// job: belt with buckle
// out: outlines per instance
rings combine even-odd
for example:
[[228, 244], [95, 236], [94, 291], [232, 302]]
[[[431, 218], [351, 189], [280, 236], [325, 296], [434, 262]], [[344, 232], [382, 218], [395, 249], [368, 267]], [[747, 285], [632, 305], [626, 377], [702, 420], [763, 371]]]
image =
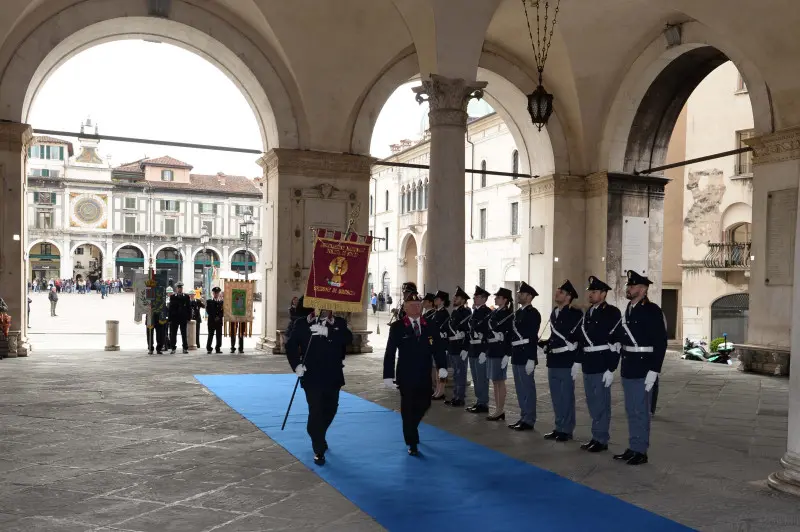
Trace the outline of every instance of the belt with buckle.
[[583, 350], [585, 352], [596, 352], [608, 350], [610, 349], [610, 346], [606, 344], [607, 345], [590, 346], [584, 347]]
[[643, 347], [635, 346], [623, 346], [623, 350], [627, 352], [636, 353], [649, 353], [653, 352], [653, 347], [649, 346], [641, 346]]

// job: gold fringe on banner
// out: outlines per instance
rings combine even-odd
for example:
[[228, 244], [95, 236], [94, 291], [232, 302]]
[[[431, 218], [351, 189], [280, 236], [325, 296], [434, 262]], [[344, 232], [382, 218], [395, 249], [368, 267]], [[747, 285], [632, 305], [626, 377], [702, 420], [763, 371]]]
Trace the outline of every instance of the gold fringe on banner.
[[360, 302], [336, 302], [325, 299], [306, 296], [304, 299], [304, 306], [307, 308], [311, 308], [325, 310], [330, 310], [335, 312], [354, 313], [364, 312], [364, 305]]

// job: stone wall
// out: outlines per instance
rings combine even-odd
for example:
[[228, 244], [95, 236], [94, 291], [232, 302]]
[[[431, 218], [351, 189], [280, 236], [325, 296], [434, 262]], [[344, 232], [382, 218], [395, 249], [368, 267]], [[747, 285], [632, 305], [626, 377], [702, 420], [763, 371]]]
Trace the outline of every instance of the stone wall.
[[749, 372], [766, 375], [783, 376], [789, 376], [790, 358], [790, 353], [788, 349], [778, 348], [772, 348], [767, 346], [743, 345], [738, 344], [734, 347], [740, 362], [738, 369], [743, 372]]

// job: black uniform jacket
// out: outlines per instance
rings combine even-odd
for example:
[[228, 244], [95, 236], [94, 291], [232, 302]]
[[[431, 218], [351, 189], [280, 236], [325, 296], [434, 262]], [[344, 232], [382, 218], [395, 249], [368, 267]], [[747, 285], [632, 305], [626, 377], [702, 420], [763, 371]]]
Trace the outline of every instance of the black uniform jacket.
[[[468, 306], [464, 306], [453, 309], [446, 328], [448, 336], [448, 351], [451, 356], [460, 356], [461, 351], [465, 350], [469, 351], [470, 327], [470, 320], [472, 315], [472, 311]], [[459, 332], [463, 335], [461, 339], [456, 339]]]
[[198, 324], [202, 323], [202, 314], [201, 310], [206, 306], [202, 300], [190, 300], [191, 310], [191, 319], [196, 321]]
[[[315, 317], [311, 323], [305, 318], [296, 320], [286, 346], [287, 358], [293, 370], [302, 362], [306, 369], [305, 373], [301, 380], [303, 387], [320, 389], [344, 387], [343, 361], [345, 357], [347, 346], [352, 343], [353, 336], [344, 319], [335, 316], [333, 324], [328, 324], [327, 319], [322, 322], [328, 329], [328, 337], [320, 335], [312, 336], [311, 326], [318, 321]], [[301, 352], [305, 352], [305, 357], [301, 360]]]
[[522, 365], [526, 364], [528, 360], [534, 360], [538, 365], [537, 347], [537, 343], [539, 332], [541, 325], [541, 316], [538, 310], [531, 305], [527, 306], [516, 311], [513, 322], [511, 335], [512, 357], [511, 364]]
[[187, 294], [183, 293], [184, 294], [173, 294], [170, 298], [168, 313], [169, 321], [180, 324], [185, 323], [190, 319], [192, 314], [191, 301]]
[[551, 335], [545, 346], [545, 350], [547, 354], [547, 368], [568, 368], [572, 366], [576, 360], [577, 351], [567, 351], [560, 353], [553, 353], [552, 351], [566, 346], [565, 341], [552, 331], [555, 329], [569, 342], [575, 342], [575, 334], [577, 326], [583, 315], [579, 309], [568, 306], [561, 309], [556, 318], [556, 309], [554, 308], [550, 316]]
[[487, 352], [487, 346], [486, 342], [489, 335], [488, 321], [492, 312], [490, 308], [484, 305], [472, 311], [472, 316], [469, 321], [469, 357], [479, 357], [479, 354]]
[[[665, 356], [667, 345], [667, 335], [664, 315], [659, 306], [645, 298], [631, 309], [630, 302], [627, 307], [625, 318], [615, 331], [616, 340], [623, 345], [621, 377], [633, 379], [645, 378], [649, 370], [660, 373]], [[642, 347], [652, 347], [652, 352], [626, 352], [624, 346], [637, 346]], [[633, 339], [628, 333], [623, 326], [623, 322], [632, 333]]]
[[[445, 350], [440, 348], [440, 343], [444, 342], [435, 326], [423, 318], [420, 318], [420, 337], [416, 337], [410, 318], [406, 317], [401, 321], [394, 324], [390, 328], [384, 359], [384, 366], [383, 375], [384, 379], [394, 378], [398, 386], [411, 388], [431, 386], [431, 368], [434, 362], [437, 369], [447, 368]], [[395, 376], [395, 358], [397, 354], [397, 373]]]
[[584, 314], [584, 318], [575, 335], [580, 347], [578, 351], [578, 361], [582, 363], [582, 371], [586, 374], [592, 374], [603, 373], [607, 370], [613, 372], [618, 368], [620, 354], [609, 349], [600, 351], [584, 352], [585, 348], [593, 346], [602, 346], [612, 344], [616, 341], [612, 335], [612, 331], [615, 327], [619, 328], [620, 312], [618, 308], [603, 302], [592, 310], [591, 306]]
[[[488, 347], [487, 358], [502, 358], [510, 354], [511, 335], [514, 317], [510, 308], [506, 307], [494, 309], [488, 321], [489, 333], [485, 337]], [[496, 338], [494, 333], [497, 333], [501, 339]]]
[[449, 331], [448, 327], [449, 323], [450, 313], [446, 308], [442, 307], [434, 311], [430, 318], [426, 318], [437, 330], [441, 341], [438, 346], [446, 356], [449, 342], [448, 343]]
[[223, 301], [221, 300], [217, 301], [213, 299], [208, 299], [206, 302], [206, 312], [208, 316], [208, 323], [212, 326], [221, 326], [223, 323], [224, 314], [223, 307]]

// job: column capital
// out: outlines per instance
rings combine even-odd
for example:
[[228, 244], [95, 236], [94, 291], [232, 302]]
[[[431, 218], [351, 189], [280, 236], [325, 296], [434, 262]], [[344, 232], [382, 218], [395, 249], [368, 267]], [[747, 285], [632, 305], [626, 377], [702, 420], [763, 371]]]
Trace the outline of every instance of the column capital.
[[747, 145], [753, 148], [753, 161], [754, 165], [774, 163], [800, 159], [800, 126], [782, 130], [772, 133], [744, 140]]
[[27, 124], [0, 121], [0, 151], [21, 151], [27, 148], [33, 137], [31, 127]]
[[378, 160], [372, 157], [359, 155], [317, 151], [274, 148], [256, 161], [264, 170], [264, 174], [267, 179], [273, 179], [280, 173], [306, 177], [329, 178], [353, 178], [358, 179], [369, 178], [371, 174], [371, 167]]
[[586, 179], [579, 176], [554, 174], [536, 178], [524, 179], [520, 179], [515, 183], [523, 193], [528, 193], [520, 197], [524, 200], [550, 196], [578, 196], [583, 197], [586, 190]]
[[662, 176], [637, 175], [618, 173], [612, 173], [604, 171], [591, 174], [585, 178], [587, 198], [602, 196], [610, 193], [615, 194], [653, 197], [654, 196], [663, 196], [665, 192], [665, 187], [669, 180]]
[[479, 99], [483, 97], [483, 89], [487, 86], [487, 82], [469, 81], [444, 77], [436, 74], [431, 74], [429, 79], [423, 80], [421, 86], [412, 89], [416, 96], [416, 100], [420, 103], [428, 100], [430, 108], [429, 115], [431, 127], [442, 125], [466, 127], [467, 117], [467, 107], [470, 100], [474, 98]]

